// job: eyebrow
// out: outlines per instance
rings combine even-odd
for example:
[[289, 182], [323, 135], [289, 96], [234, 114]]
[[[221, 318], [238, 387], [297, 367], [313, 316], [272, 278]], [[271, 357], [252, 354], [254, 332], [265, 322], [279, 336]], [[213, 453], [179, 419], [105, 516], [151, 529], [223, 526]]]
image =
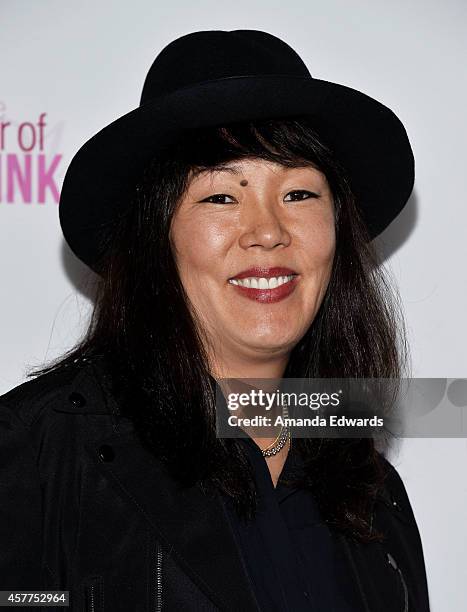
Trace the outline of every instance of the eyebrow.
[[[220, 163], [213, 166], [207, 167], [199, 167], [192, 170], [192, 178], [196, 178], [201, 174], [207, 173], [208, 174], [215, 174], [225, 172], [229, 173], [236, 176], [243, 174], [240, 165], [236, 164], [228, 165]], [[301, 165], [296, 166], [292, 166], [288, 169], [296, 169], [311, 168], [317, 170], [313, 164], [309, 163]]]
[[238, 176], [238, 175], [242, 174], [240, 167], [241, 166], [235, 165], [228, 166], [224, 164], [219, 164], [206, 168], [196, 168], [193, 172], [193, 178], [201, 174], [206, 173], [216, 173], [227, 172], [234, 175]]

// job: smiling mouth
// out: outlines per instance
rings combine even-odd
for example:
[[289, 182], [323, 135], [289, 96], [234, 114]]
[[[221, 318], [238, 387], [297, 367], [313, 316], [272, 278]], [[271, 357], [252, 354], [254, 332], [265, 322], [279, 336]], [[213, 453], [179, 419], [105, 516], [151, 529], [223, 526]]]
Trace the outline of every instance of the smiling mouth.
[[290, 275], [275, 276], [270, 278], [260, 277], [250, 277], [239, 279], [229, 279], [228, 283], [250, 289], [271, 290], [291, 282], [298, 274], [292, 274]]
[[234, 291], [244, 298], [255, 301], [257, 303], [270, 304], [283, 301], [294, 293], [300, 278], [299, 274], [290, 274], [280, 276], [260, 277], [231, 278], [228, 282]]

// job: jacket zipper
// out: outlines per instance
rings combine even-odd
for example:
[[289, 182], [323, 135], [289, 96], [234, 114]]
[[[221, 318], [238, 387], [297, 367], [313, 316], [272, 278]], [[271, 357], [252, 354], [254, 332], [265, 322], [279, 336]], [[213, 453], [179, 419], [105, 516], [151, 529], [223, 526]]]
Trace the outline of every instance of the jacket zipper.
[[387, 554], [387, 559], [392, 568], [398, 572], [400, 578], [404, 593], [404, 612], [408, 612], [408, 590], [407, 585], [402, 572], [394, 558], [388, 551]]
[[89, 587], [88, 592], [88, 604], [89, 612], [95, 612], [95, 603], [94, 586], [92, 583]]
[[156, 599], [155, 612], [161, 612], [162, 608], [162, 545], [159, 543], [157, 543], [156, 548]]
[[102, 590], [103, 586], [101, 577], [93, 579], [87, 584], [86, 591], [86, 612], [102, 612], [103, 609], [102, 604]]

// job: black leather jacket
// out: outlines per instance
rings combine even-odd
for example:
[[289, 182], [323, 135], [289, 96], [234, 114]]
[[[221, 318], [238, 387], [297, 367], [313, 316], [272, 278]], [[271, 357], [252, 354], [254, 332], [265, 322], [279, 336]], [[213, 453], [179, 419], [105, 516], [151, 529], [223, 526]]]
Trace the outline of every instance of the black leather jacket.
[[[22, 384], [0, 397], [0, 590], [70, 590], [70, 610], [82, 612], [230, 611], [259, 612], [258, 607], [226, 517], [216, 499], [209, 498], [196, 487], [183, 490], [168, 476], [163, 465], [140, 444], [129, 420], [113, 416], [113, 401], [100, 382], [99, 367], [89, 366], [49, 373]], [[429, 612], [425, 567], [420, 536], [404, 486], [395, 469], [388, 463], [387, 485], [375, 507], [374, 525], [387, 534], [385, 543], [362, 544], [343, 536], [337, 536], [342, 557], [353, 585], [356, 608], [366, 612]]]

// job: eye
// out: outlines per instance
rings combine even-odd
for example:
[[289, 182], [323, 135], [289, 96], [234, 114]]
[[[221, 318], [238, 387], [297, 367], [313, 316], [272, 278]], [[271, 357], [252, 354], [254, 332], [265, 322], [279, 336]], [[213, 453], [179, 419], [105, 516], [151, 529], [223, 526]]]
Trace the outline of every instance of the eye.
[[[292, 194], [297, 195], [298, 193], [298, 196], [295, 201], [298, 201], [311, 198], [320, 198], [319, 194], [305, 190], [295, 190], [288, 193], [287, 196]], [[303, 194], [305, 194], [305, 197], [303, 197]], [[290, 200], [284, 200], [287, 201], [292, 201]]]
[[231, 198], [233, 197], [226, 194], [214, 194], [202, 200], [201, 202], [207, 202], [212, 201], [213, 199], [217, 200], [212, 202], [214, 203], [221, 204], [227, 203], [231, 202], [227, 202], [219, 201], [220, 198]]

